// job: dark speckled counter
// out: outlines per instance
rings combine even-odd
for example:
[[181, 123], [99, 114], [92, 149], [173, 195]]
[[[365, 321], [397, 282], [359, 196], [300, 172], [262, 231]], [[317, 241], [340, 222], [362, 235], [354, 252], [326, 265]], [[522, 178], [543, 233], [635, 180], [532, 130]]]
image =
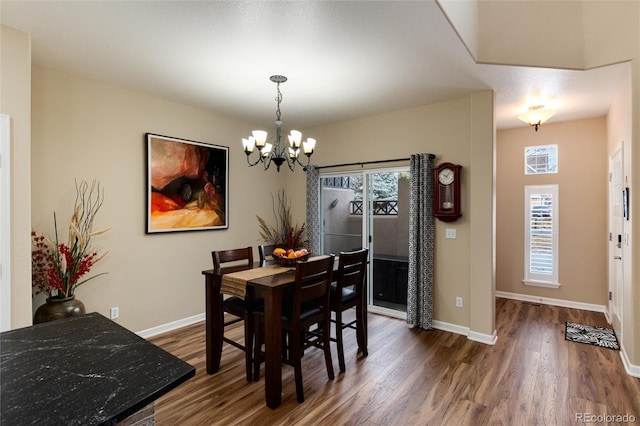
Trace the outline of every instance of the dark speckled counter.
[[91, 313], [80, 317], [46, 323], [6, 332], [0, 334], [0, 424], [9, 426], [28, 425], [111, 425], [126, 418], [141, 409], [195, 375], [195, 368], [190, 365], [99, 314]]

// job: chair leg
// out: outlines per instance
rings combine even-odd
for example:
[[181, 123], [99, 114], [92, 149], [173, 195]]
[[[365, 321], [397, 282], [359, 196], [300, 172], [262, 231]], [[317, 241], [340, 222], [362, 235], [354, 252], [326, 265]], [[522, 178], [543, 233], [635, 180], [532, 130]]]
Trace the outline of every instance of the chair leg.
[[[260, 367], [264, 359], [264, 354], [262, 347], [264, 344], [264, 327], [261, 321], [262, 317], [256, 316], [254, 325], [255, 339], [255, 343], [253, 361], [253, 380], [258, 383], [260, 376]], [[282, 329], [282, 358], [289, 359], [287, 343], [286, 332]]]
[[330, 380], [334, 380], [335, 376], [333, 366], [331, 354], [331, 349], [330, 344], [331, 340], [330, 331], [331, 327], [330, 316], [330, 312], [325, 318], [323, 334], [323, 348], [324, 352], [327, 371], [328, 376]]
[[301, 335], [303, 332], [298, 333], [288, 333], [290, 342], [289, 348], [294, 368], [294, 372], [295, 380], [297, 401], [300, 403], [304, 402], [304, 391], [303, 387], [301, 363], [302, 353], [302, 340]]
[[280, 332], [282, 333], [281, 342], [282, 342], [281, 349], [281, 353], [283, 358], [286, 359], [291, 359], [291, 357], [288, 351], [289, 351], [289, 344], [287, 336], [287, 332], [284, 329]]
[[257, 382], [260, 378], [260, 374], [261, 352], [264, 339], [264, 333], [261, 324], [259, 316], [255, 316], [254, 324], [255, 340], [255, 344], [253, 362], [253, 380]]
[[335, 315], [335, 327], [337, 350], [339, 362], [339, 366], [340, 372], [344, 373], [346, 370], [343, 342], [343, 331], [342, 312], [336, 310]]
[[253, 315], [248, 315], [245, 321], [245, 325], [244, 329], [245, 333], [245, 356], [246, 378], [248, 382], [252, 382], [252, 362], [253, 348], [254, 338], [255, 332]]
[[367, 343], [367, 318], [366, 311], [361, 304], [356, 306], [356, 334], [358, 346], [359, 350], [361, 350], [364, 356], [368, 356]]

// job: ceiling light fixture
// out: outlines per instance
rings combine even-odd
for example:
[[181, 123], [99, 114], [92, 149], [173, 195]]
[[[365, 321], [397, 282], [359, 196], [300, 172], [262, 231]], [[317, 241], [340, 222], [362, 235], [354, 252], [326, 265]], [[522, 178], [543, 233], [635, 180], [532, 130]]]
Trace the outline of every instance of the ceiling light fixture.
[[[294, 170], [296, 163], [300, 165], [305, 171], [310, 163], [310, 157], [314, 151], [316, 140], [310, 137], [306, 141], [302, 142], [302, 133], [296, 130], [292, 130], [288, 136], [289, 142], [289, 147], [283, 146], [281, 149], [281, 128], [282, 124], [281, 117], [280, 104], [282, 100], [282, 95], [279, 88], [280, 84], [287, 81], [287, 77], [280, 75], [272, 75], [269, 80], [277, 84], [277, 97], [275, 98], [277, 102], [276, 119], [276, 137], [269, 143], [267, 143], [267, 132], [262, 130], [254, 130], [249, 138], [243, 138], [242, 140], [244, 151], [247, 157], [247, 161], [250, 167], [254, 166], [261, 162], [264, 164], [264, 170], [267, 170], [272, 162], [275, 163], [278, 173], [280, 169], [280, 166], [286, 162], [290, 170]], [[307, 158], [306, 166], [299, 161], [299, 156], [301, 152], [301, 148]], [[251, 155], [256, 147], [258, 150], [258, 157], [253, 163], [250, 159]]]
[[517, 117], [521, 120], [534, 127], [536, 132], [542, 123], [546, 122], [549, 119], [555, 114], [555, 110], [549, 109], [544, 107], [544, 105], [536, 105], [528, 108], [527, 112]]

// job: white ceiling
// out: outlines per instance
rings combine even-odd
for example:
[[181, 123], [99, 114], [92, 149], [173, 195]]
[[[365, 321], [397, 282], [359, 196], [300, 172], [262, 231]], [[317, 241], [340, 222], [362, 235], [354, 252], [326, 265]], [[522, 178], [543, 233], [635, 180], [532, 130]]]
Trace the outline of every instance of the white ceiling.
[[498, 129], [525, 125], [515, 117], [526, 107], [527, 98], [533, 94], [546, 93], [555, 100], [558, 112], [549, 122], [601, 116], [607, 112], [626, 66], [619, 65], [587, 71], [577, 71], [476, 64], [434, 1], [306, 1], [286, 2], [264, 1], [9, 1], [1, 0], [1, 23], [31, 34], [33, 63], [38, 65], [202, 108], [268, 128], [274, 120], [276, 87], [268, 78], [274, 74], [285, 74], [290, 80], [282, 85], [282, 118], [286, 127], [305, 128], [462, 97], [471, 92], [493, 88], [496, 95]]

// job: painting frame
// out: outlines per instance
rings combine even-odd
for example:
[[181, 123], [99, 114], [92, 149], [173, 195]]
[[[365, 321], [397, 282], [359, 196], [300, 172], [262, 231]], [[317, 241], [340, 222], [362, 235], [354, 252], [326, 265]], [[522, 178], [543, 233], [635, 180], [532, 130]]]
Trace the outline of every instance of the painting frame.
[[146, 234], [229, 229], [229, 147], [151, 133], [145, 133], [146, 161]]

